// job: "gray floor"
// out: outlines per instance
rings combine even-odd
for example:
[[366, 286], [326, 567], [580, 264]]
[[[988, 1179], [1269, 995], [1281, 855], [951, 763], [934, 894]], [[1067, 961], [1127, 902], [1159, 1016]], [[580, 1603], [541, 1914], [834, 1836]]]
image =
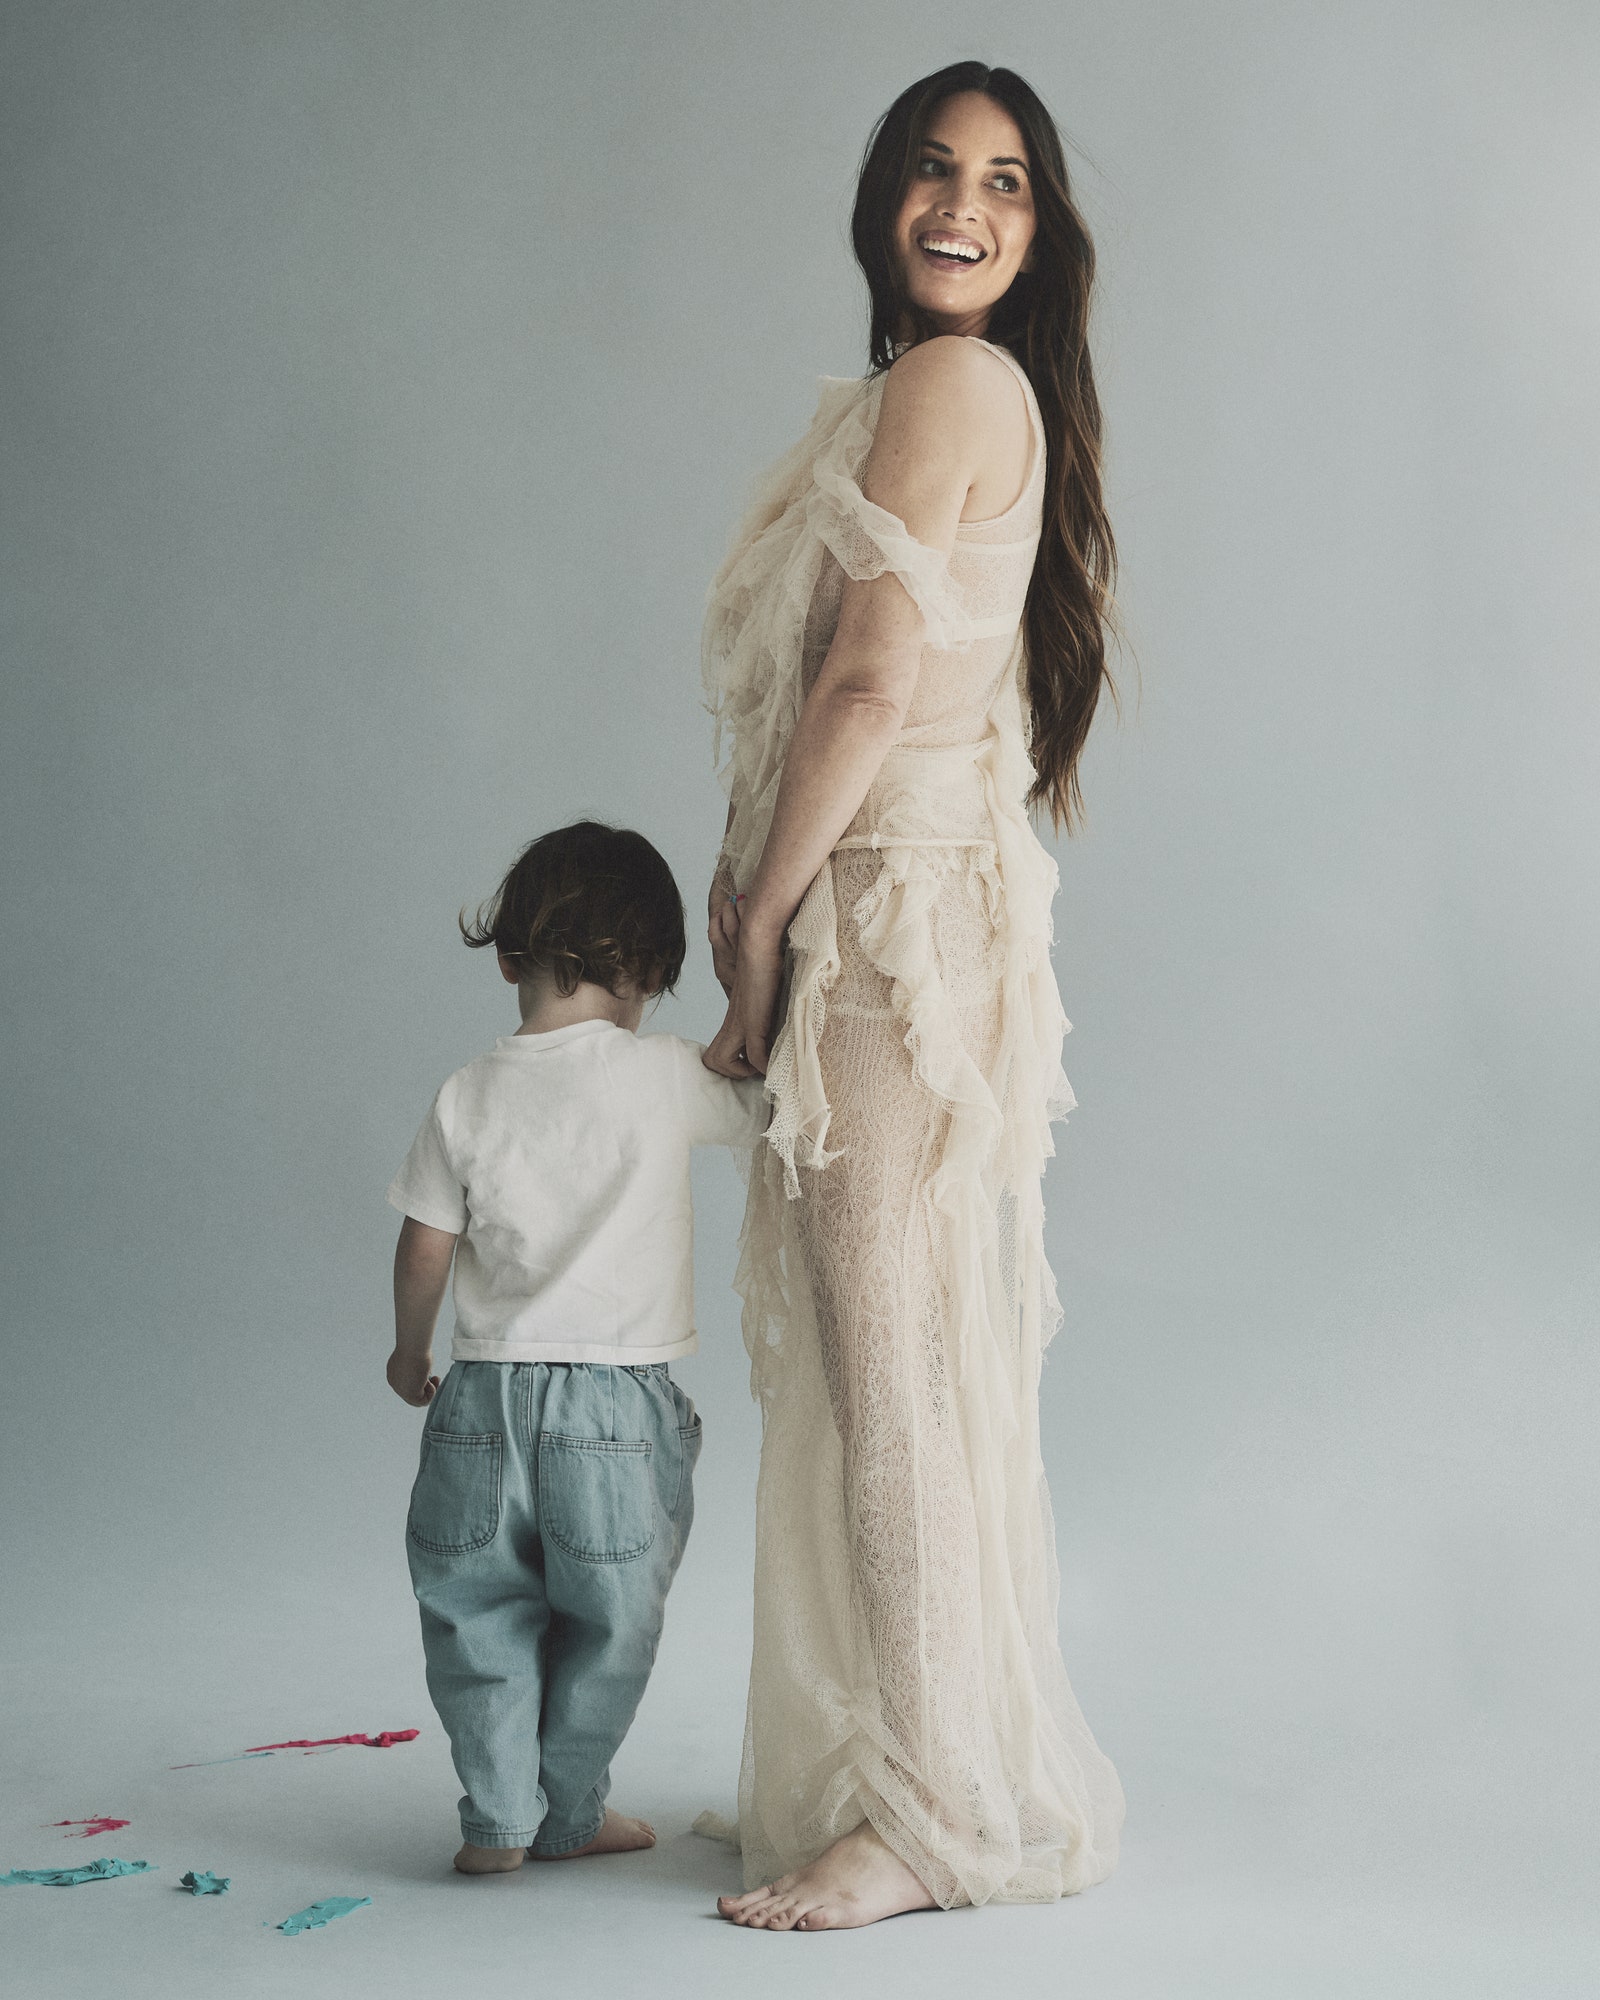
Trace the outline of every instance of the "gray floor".
[[[664, 1838], [652, 1855], [537, 1869], [484, 1884], [451, 1876], [453, 1784], [443, 1741], [423, 1697], [403, 1606], [284, 1590], [256, 1602], [252, 1629], [169, 1632], [137, 1661], [143, 1692], [128, 1693], [127, 1653], [94, 1650], [93, 1607], [84, 1606], [73, 1656], [9, 1742], [3, 1851], [19, 1865], [46, 1865], [106, 1852], [156, 1862], [159, 1874], [66, 1890], [15, 1888], [3, 1893], [9, 1992], [29, 2000], [114, 1990], [132, 2000], [215, 2000], [215, 1995], [392, 1996], [611, 1988], [676, 1995], [979, 1994], [1122, 1996], [1368, 1996], [1592, 1996], [1600, 1979], [1600, 1938], [1552, 1910], [1468, 1895], [1419, 1899], [1378, 1881], [1304, 1879], [1269, 1862], [1271, 1802], [1252, 1827], [1232, 1797], [1229, 1840], [1206, 1842], [1179, 1804], [1141, 1797], [1120, 1873], [1100, 1889], [1064, 1905], [906, 1918], [869, 1932], [813, 1938], [742, 1934], [712, 1918], [712, 1895], [731, 1878], [726, 1852], [686, 1831], [706, 1800], [727, 1804], [735, 1715], [704, 1698], [701, 1664], [684, 1619], [618, 1774], [618, 1800], [655, 1816]], [[282, 1728], [319, 1734], [422, 1724], [420, 1741], [384, 1753], [353, 1749], [180, 1771], [165, 1766], [189, 1757], [219, 1756]], [[371, 1895], [373, 1904], [325, 1930], [290, 1938], [267, 1926], [320, 1895]], [[98, 1811], [131, 1818], [130, 1827], [101, 1841], [68, 1840], [38, 1823]], [[175, 1888], [188, 1867], [208, 1867], [233, 1877], [226, 1898], [196, 1901]], [[303, 1643], [319, 1625], [334, 1643]]]
[[[1310, 1423], [1242, 1456], [1227, 1439], [1260, 1435], [1259, 1413], [1207, 1404], [1207, 1359], [1241, 1314], [1220, 1309], [1209, 1327], [1189, 1301], [1195, 1363], [1163, 1369], [1161, 1396], [1141, 1376], [1134, 1326], [1161, 1340], [1162, 1301], [1071, 1274], [1082, 1317], [1075, 1359], [1046, 1371], [1046, 1426], [1072, 1449], [1052, 1466], [1070, 1588], [1071, 1667], [1086, 1708], [1122, 1768], [1131, 1805], [1124, 1861], [1109, 1884], [1063, 1905], [912, 1917], [850, 1936], [776, 1937], [738, 1933], [712, 1916], [713, 1895], [734, 1879], [729, 1853], [687, 1831], [701, 1808], [733, 1806], [748, 1615], [748, 1491], [756, 1422], [729, 1354], [703, 1354], [683, 1371], [709, 1422], [698, 1526], [673, 1603], [659, 1669], [616, 1772], [615, 1802], [654, 1817], [663, 1838], [652, 1855], [536, 1869], [485, 1884], [452, 1876], [454, 1780], [426, 1695], [394, 1518], [412, 1448], [410, 1418], [371, 1395], [355, 1463], [274, 1483], [240, 1457], [226, 1504], [222, 1469], [173, 1450], [165, 1488], [112, 1483], [85, 1502], [70, 1537], [42, 1518], [11, 1548], [20, 1616], [7, 1622], [0, 1863], [29, 1868], [112, 1854], [156, 1863], [158, 1874], [74, 1888], [0, 1891], [8, 1995], [53, 2000], [113, 1990], [131, 2000], [270, 1995], [407, 1996], [616, 1987], [662, 1995], [1072, 1995], [1088, 1999], [1552, 1999], [1600, 1992], [1600, 1931], [1581, 1845], [1583, 1765], [1570, 1731], [1541, 1631], [1527, 1633], [1550, 1698], [1535, 1703], [1505, 1649], [1485, 1661], [1444, 1602], [1473, 1567], [1492, 1577], [1502, 1627], [1516, 1618], [1515, 1584], [1475, 1519], [1458, 1554], [1437, 1510], [1420, 1531], [1367, 1476], [1365, 1499], [1336, 1477], [1354, 1425], [1373, 1450], [1415, 1427], [1402, 1382], [1388, 1376], [1318, 1454]], [[278, 1738], [418, 1726], [407, 1746], [170, 1769]], [[1158, 1481], [1111, 1469], [1128, 1444], [1085, 1428], [1111, 1376], [1145, 1410], [1150, 1432], [1133, 1442]], [[372, 1904], [326, 1930], [289, 1938], [270, 1926], [310, 1900], [368, 1894]], [[97, 1813], [129, 1819], [125, 1831], [83, 1843], [45, 1825]], [[226, 1898], [197, 1902], [175, 1887], [189, 1867], [231, 1875]], [[1478, 1471], [1475, 1500], [1492, 1513], [1512, 1506]], [[263, 1425], [320, 1421], [290, 1400]], [[1520, 1566], [1530, 1601], [1545, 1591], [1526, 1554]], [[1501, 1384], [1478, 1391], [1517, 1425]], [[1407, 1471], [1397, 1445], [1388, 1452], [1391, 1485]]]

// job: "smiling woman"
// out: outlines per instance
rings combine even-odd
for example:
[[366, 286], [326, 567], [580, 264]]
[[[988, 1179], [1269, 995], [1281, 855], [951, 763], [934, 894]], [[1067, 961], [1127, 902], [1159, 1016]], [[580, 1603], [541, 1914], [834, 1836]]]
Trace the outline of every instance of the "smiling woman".
[[711, 900], [711, 942], [730, 1010], [705, 1060], [731, 1076], [764, 1074], [773, 1114], [749, 1194], [740, 1278], [762, 1424], [754, 1649], [739, 1819], [747, 1889], [719, 1907], [747, 1927], [810, 1930], [858, 1925], [914, 1908], [1059, 1897], [1100, 1880], [1114, 1864], [1122, 1807], [1117, 1778], [1078, 1713], [1059, 1653], [1054, 1542], [1038, 1442], [1038, 1367], [1059, 1312], [1044, 1255], [1041, 1184], [1051, 1122], [1072, 1103], [1059, 1058], [1065, 1025], [1048, 955], [1054, 868], [1026, 817], [1030, 797], [1071, 816], [1077, 760], [1102, 682], [1111, 543], [1098, 488], [1099, 416], [1085, 336], [1093, 253], [1069, 197], [1059, 136], [1032, 90], [1012, 73], [964, 63], [912, 87], [886, 114], [864, 161], [852, 232], [872, 295], [872, 375], [826, 385], [811, 432], [772, 474], [714, 585], [706, 629], [706, 689], [731, 742], [729, 831]]
[[[973, 92], [959, 95], [940, 107], [937, 128], [949, 138], [924, 134], [916, 173], [903, 199], [895, 228], [908, 301], [947, 331], [961, 334], [980, 332], [1018, 274], [1032, 269], [1035, 219], [1029, 172], [1021, 135], [1009, 113], [986, 96]], [[1016, 146], [1019, 151], [987, 153], [989, 145]]]

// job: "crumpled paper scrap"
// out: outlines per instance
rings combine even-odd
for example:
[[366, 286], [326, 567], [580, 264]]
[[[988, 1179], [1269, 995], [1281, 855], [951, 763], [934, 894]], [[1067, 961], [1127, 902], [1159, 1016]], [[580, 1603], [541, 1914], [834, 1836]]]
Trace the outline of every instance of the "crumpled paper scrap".
[[111, 1817], [96, 1817], [86, 1820], [66, 1820], [46, 1824], [50, 1826], [79, 1830], [67, 1833], [64, 1837], [90, 1838], [124, 1828], [130, 1824], [128, 1820]]
[[231, 1879], [208, 1871], [191, 1871], [185, 1873], [180, 1879], [180, 1887], [197, 1896], [206, 1895], [219, 1895], [228, 1892]]
[[351, 1734], [323, 1739], [295, 1739], [263, 1746], [253, 1746], [243, 1754], [252, 1755], [287, 1749], [309, 1749], [331, 1746], [351, 1745], [363, 1747], [387, 1748], [399, 1743], [416, 1739], [420, 1733], [417, 1729], [384, 1732], [375, 1737], [367, 1734]]
[[302, 1910], [291, 1915], [276, 1926], [282, 1932], [293, 1935], [315, 1928], [322, 1927], [336, 1919], [346, 1916], [356, 1909], [372, 1902], [372, 1898], [367, 1896], [356, 1898], [336, 1896], [318, 1900]]
[[153, 1871], [154, 1865], [142, 1860], [128, 1861], [112, 1858], [102, 1858], [82, 1866], [68, 1869], [14, 1870], [0, 1877], [0, 1885], [34, 1884], [46, 1886], [71, 1886], [85, 1882]]

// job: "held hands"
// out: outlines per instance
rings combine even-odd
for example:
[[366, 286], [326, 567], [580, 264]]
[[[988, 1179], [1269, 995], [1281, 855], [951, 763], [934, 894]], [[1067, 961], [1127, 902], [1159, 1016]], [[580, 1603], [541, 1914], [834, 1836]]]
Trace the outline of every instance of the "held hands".
[[728, 1012], [722, 1027], [704, 1054], [705, 1067], [738, 1080], [766, 1073], [782, 971], [782, 937], [748, 918], [742, 921], [732, 905], [731, 935], [724, 935], [733, 960], [725, 976], [717, 955], [718, 945], [713, 937], [713, 953], [719, 977], [729, 995]]
[[418, 1354], [404, 1351], [398, 1345], [390, 1355], [386, 1368], [386, 1377], [391, 1388], [409, 1405], [421, 1407], [429, 1403], [440, 1386], [439, 1378], [431, 1373], [431, 1349]]

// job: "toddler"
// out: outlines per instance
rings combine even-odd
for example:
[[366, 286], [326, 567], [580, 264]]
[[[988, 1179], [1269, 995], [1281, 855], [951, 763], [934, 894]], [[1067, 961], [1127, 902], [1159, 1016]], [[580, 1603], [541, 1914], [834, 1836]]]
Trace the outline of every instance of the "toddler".
[[[404, 1215], [394, 1268], [396, 1338], [386, 1376], [404, 1401], [429, 1406], [406, 1532], [431, 1696], [447, 1732], [462, 1788], [460, 1872], [500, 1873], [535, 1859], [571, 1858], [653, 1845], [652, 1828], [606, 1808], [610, 1763], [635, 1713], [657, 1651], [665, 1598], [689, 1532], [701, 1423], [666, 1365], [693, 1350], [691, 1146], [753, 1143], [766, 1123], [762, 1086], [711, 1074], [695, 1045], [670, 1035], [637, 1036], [646, 1001], [675, 987], [686, 951], [682, 903], [667, 863], [643, 836], [585, 821], [534, 840], [463, 935], [470, 946], [494, 946], [503, 977], [517, 987], [522, 1026], [446, 1081], [387, 1196]], [[442, 1383], [431, 1373], [434, 1325], [453, 1262], [455, 1322], [450, 1368]]]

